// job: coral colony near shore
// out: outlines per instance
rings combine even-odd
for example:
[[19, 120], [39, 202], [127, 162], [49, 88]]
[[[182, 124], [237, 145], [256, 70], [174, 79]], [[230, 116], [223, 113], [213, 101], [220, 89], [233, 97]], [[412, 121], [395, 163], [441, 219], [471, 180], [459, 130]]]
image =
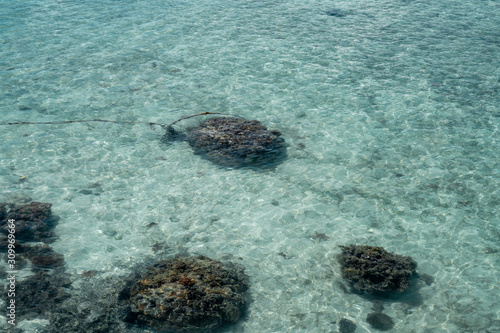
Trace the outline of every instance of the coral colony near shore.
[[[43, 240], [43, 236], [50, 236], [49, 241], [53, 238], [51, 221], [58, 219], [52, 215], [49, 203], [33, 202], [29, 204], [12, 205], [0, 204], [0, 226], [5, 226], [8, 218], [16, 218], [16, 225], [20, 230], [20, 236], [16, 243], [16, 269], [23, 269], [28, 263], [35, 274], [16, 282], [16, 304], [18, 321], [40, 318], [49, 319], [50, 323], [42, 332], [107, 332], [111, 330], [122, 331], [133, 326], [146, 326], [161, 332], [208, 332], [224, 325], [237, 322], [246, 310], [248, 281], [242, 266], [231, 263], [223, 263], [203, 256], [171, 259], [164, 260], [146, 269], [146, 273], [137, 278], [138, 274], [134, 273], [128, 278], [119, 281], [113, 279], [92, 287], [92, 283], [85, 283], [78, 293], [71, 292], [72, 280], [64, 267], [64, 257], [45, 244], [28, 245], [26, 241]], [[7, 254], [8, 239], [3, 235], [0, 239], [0, 250]], [[98, 301], [98, 309], [86, 312], [84, 304]], [[81, 278], [93, 278], [97, 272], [83, 272]], [[0, 276], [5, 277], [7, 272], [0, 270]], [[4, 228], [0, 228], [1, 233], [6, 233]], [[5, 301], [7, 293], [2, 293]]]
[[[387, 251], [382, 247], [362, 245], [352, 245], [346, 246], [340, 246], [342, 251], [337, 257], [341, 267], [342, 277], [347, 280], [352, 288], [352, 292], [372, 296], [374, 304], [373, 308], [374, 312], [369, 313], [365, 321], [376, 329], [382, 331], [386, 331], [392, 329], [395, 324], [392, 318], [387, 315], [382, 313], [383, 309], [383, 301], [388, 299], [394, 294], [398, 295], [408, 290], [411, 286], [411, 282], [414, 277], [419, 277], [416, 271], [417, 263], [410, 257], [394, 254]], [[341, 332], [350, 332], [345, 321], [340, 323]], [[424, 274], [422, 279], [428, 281], [433, 278]]]
[[[16, 300], [19, 310], [17, 314], [19, 320], [43, 318], [50, 320], [42, 332], [89, 332], [132, 331], [136, 328], [145, 328], [160, 332], [211, 332], [226, 325], [234, 324], [242, 319], [248, 304], [248, 279], [241, 265], [228, 262], [224, 263], [204, 256], [178, 257], [162, 260], [146, 268], [133, 268], [130, 277], [121, 279], [101, 279], [97, 271], [84, 271], [79, 278], [89, 281], [80, 286], [76, 293], [72, 288], [72, 281], [64, 266], [64, 256], [54, 251], [48, 244], [56, 239], [54, 228], [59, 217], [52, 215], [50, 203], [32, 202], [28, 204], [0, 204], [0, 233], [8, 235], [7, 224], [9, 219], [14, 220], [17, 238], [15, 242], [18, 270], [28, 265], [35, 274], [19, 281], [17, 287], [19, 295]], [[209, 119], [187, 133], [186, 140], [196, 153], [219, 165], [234, 167], [269, 166], [281, 162], [286, 155], [285, 142], [279, 131], [270, 131], [258, 121], [231, 117], [220, 117]], [[382, 313], [384, 301], [394, 294], [401, 294], [410, 288], [412, 277], [419, 277], [428, 284], [432, 283], [432, 277], [424, 274], [420, 276], [416, 273], [417, 263], [411, 258], [391, 253], [380, 247], [364, 245], [340, 246], [341, 252], [337, 257], [343, 278], [348, 281], [352, 292], [380, 299], [375, 301], [373, 311], [365, 319], [373, 328], [383, 331], [389, 330], [395, 325], [393, 319]], [[356, 323], [343, 317], [337, 324], [340, 333], [355, 333]], [[317, 232], [309, 238], [319, 241], [329, 241], [329, 236]], [[6, 250], [8, 246], [7, 236], [1, 236], [0, 241], [0, 250]], [[166, 140], [178, 134], [170, 125]], [[99, 307], [90, 306], [97, 300]], [[43, 242], [29, 246], [30, 242]], [[0, 271], [0, 276], [7, 273]]]
[[[204, 256], [184, 257], [163, 260], [145, 269], [137, 269], [126, 279], [101, 282], [98, 289], [90, 283], [84, 284], [79, 293], [70, 292], [72, 283], [64, 268], [64, 257], [45, 244], [30, 245], [26, 242], [35, 240], [52, 241], [55, 236], [52, 230], [57, 217], [52, 215], [50, 203], [33, 202], [29, 204], [10, 205], [0, 204], [0, 232], [7, 233], [4, 229], [8, 218], [14, 218], [19, 229], [19, 237], [16, 243], [18, 268], [23, 268], [28, 263], [35, 274], [18, 282], [17, 288], [19, 295], [17, 302], [19, 320], [41, 318], [49, 319], [50, 323], [42, 332], [105, 332], [111, 330], [127, 330], [131, 327], [148, 327], [159, 332], [210, 332], [226, 325], [236, 323], [244, 315], [248, 301], [247, 293], [248, 280], [241, 265], [228, 262], [224, 263]], [[379, 301], [374, 301], [374, 312], [367, 315], [366, 322], [379, 331], [389, 331], [395, 324], [392, 318], [382, 313], [383, 303], [391, 294], [401, 294], [410, 288], [412, 277], [418, 277], [429, 285], [433, 278], [424, 274], [420, 276], [416, 273], [417, 263], [411, 258], [391, 253], [380, 247], [361, 245], [340, 246], [341, 252], [337, 257], [341, 267], [342, 277], [348, 281], [353, 292], [378, 297]], [[355, 332], [357, 324], [343, 317], [338, 323], [339, 333]], [[89, 320], [90, 312], [81, 310], [81, 306], [97, 299], [100, 305], [93, 319]], [[93, 280], [97, 271], [81, 273], [82, 278]], [[7, 249], [7, 237], [0, 237], [0, 250]]]
[[135, 284], [130, 293], [130, 318], [135, 318], [135, 322], [144, 324], [160, 330], [200, 330], [204, 331], [222, 326], [224, 324], [237, 322], [246, 307], [246, 299], [244, 293], [248, 287], [246, 277], [241, 266], [233, 264], [219, 262], [203, 256], [173, 259], [163, 261], [151, 267]]
[[[9, 218], [14, 220], [16, 238], [14, 243], [14, 247], [16, 255], [15, 260], [16, 264], [10, 269], [16, 271], [30, 264], [31, 271], [35, 274], [15, 283], [15, 302], [17, 322], [23, 319], [33, 319], [39, 316], [45, 317], [48, 309], [58, 308], [63, 301], [70, 296], [64, 290], [72, 284], [64, 273], [64, 256], [56, 252], [46, 244], [29, 245], [28, 243], [34, 241], [49, 243], [55, 240], [53, 229], [58, 217], [52, 215], [50, 203], [32, 202], [28, 204], [0, 204], [0, 232], [6, 235], [0, 237], [0, 251], [6, 255], [9, 244], [7, 228]], [[2, 295], [4, 301], [8, 301], [7, 292]], [[5, 275], [5, 272], [0, 272], [0, 275]]]
[[389, 253], [383, 247], [363, 246], [350, 245], [348, 246], [340, 246], [342, 252], [338, 257], [339, 262], [342, 270], [342, 276], [346, 279], [350, 281], [352, 287], [356, 290], [370, 294], [384, 294], [388, 292], [402, 292], [410, 287], [410, 279], [416, 272], [417, 263], [412, 258]]
[[256, 166], [264, 166], [280, 162], [286, 156], [286, 149], [285, 142], [279, 131], [275, 130], [270, 131], [257, 120], [245, 120], [240, 118], [230, 117], [219, 117], [209, 119], [196, 128], [192, 129], [187, 136], [187, 141], [196, 154], [200, 155], [215, 163], [220, 165], [233, 167]]
[[57, 221], [57, 217], [52, 216], [51, 208], [52, 204], [48, 203], [34, 202], [27, 204], [14, 205], [10, 210], [6, 210], [7, 204], [1, 204], [2, 215], [5, 217], [0, 222], [0, 231], [6, 234], [7, 222], [10, 218], [15, 220], [16, 239], [18, 240], [31, 241], [29, 240], [49, 242], [54, 236], [53, 229], [54, 225]]

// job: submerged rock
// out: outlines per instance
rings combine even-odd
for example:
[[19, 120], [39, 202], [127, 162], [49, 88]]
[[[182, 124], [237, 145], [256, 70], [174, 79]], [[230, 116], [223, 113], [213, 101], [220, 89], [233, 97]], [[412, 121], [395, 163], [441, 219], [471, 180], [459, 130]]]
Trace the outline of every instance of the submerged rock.
[[240, 118], [230, 117], [218, 117], [209, 119], [196, 128], [193, 129], [188, 133], [187, 140], [189, 144], [193, 149], [195, 153], [200, 155], [219, 165], [234, 167], [271, 165], [280, 161], [286, 156], [286, 149], [285, 142], [279, 131], [270, 131], [257, 120], [245, 120]]
[[369, 314], [368, 313], [366, 320], [371, 326], [379, 330], [383, 331], [387, 331], [393, 328], [394, 326], [394, 322], [391, 317], [382, 313], [378, 312], [373, 312]]
[[345, 17], [346, 15], [346, 14], [343, 10], [337, 9], [332, 9], [325, 12], [325, 14], [329, 16], [336, 17]]
[[311, 234], [310, 238], [315, 240], [322, 241], [326, 241], [330, 239], [327, 235], [323, 233], [318, 233], [317, 230], [312, 236]]
[[390, 253], [381, 247], [349, 245], [351, 246], [341, 246], [342, 252], [338, 257], [342, 272], [342, 276], [351, 282], [352, 287], [356, 290], [370, 294], [376, 294], [383, 295], [392, 292], [401, 292], [409, 288], [411, 278], [416, 272], [417, 263], [411, 258]]
[[128, 321], [147, 325], [157, 330], [204, 331], [216, 328], [228, 323], [235, 323], [241, 316], [246, 305], [246, 299], [244, 293], [247, 288], [247, 280], [242, 267], [229, 263], [225, 264], [202, 256], [165, 260], [160, 262], [148, 269], [130, 289], [130, 312]]
[[352, 321], [345, 318], [342, 318], [339, 323], [339, 333], [354, 333], [356, 330], [356, 324]]

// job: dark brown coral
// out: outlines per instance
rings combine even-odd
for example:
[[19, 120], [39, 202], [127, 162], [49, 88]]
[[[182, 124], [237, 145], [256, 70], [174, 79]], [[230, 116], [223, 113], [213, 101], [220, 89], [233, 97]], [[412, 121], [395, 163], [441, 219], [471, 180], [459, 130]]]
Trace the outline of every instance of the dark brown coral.
[[286, 149], [285, 142], [279, 131], [270, 131], [257, 120], [245, 120], [240, 118], [230, 117], [218, 117], [209, 119], [188, 133], [187, 140], [196, 153], [201, 155], [217, 164], [233, 167], [256, 166], [261, 166], [272, 165], [282, 160], [286, 155]]
[[411, 258], [390, 253], [381, 247], [349, 245], [351, 246], [341, 246], [342, 252], [338, 257], [342, 272], [342, 276], [351, 282], [352, 287], [357, 290], [370, 294], [377, 294], [381, 295], [392, 292], [401, 292], [409, 288], [411, 278], [416, 272], [417, 263]]
[[47, 243], [54, 240], [55, 236], [52, 230], [58, 217], [52, 215], [51, 208], [52, 204], [48, 203], [32, 202], [29, 204], [18, 205], [8, 211], [4, 219], [0, 221], [0, 231], [8, 235], [8, 220], [13, 218], [15, 229], [16, 239], [20, 241], [33, 241], [31, 240], [43, 241]]
[[242, 268], [238, 265], [216, 261], [206, 257], [200, 256], [166, 260], [162, 261], [148, 269], [139, 279], [130, 290], [130, 298], [131, 310], [129, 316], [139, 323], [143, 323], [160, 330], [177, 330], [186, 331], [207, 330], [215, 328], [227, 323], [234, 323], [239, 319], [246, 305], [246, 299], [244, 293], [247, 288], [247, 281]]

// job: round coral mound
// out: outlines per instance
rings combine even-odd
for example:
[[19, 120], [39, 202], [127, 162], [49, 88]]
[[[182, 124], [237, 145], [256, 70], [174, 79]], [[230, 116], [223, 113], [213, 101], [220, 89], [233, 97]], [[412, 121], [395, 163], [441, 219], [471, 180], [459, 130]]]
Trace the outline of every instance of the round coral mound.
[[251, 120], [251, 121], [233, 117], [220, 117], [209, 119], [188, 133], [187, 140], [196, 153], [205, 157], [213, 162], [221, 165], [234, 167], [253, 166], [260, 166], [272, 164], [278, 162], [285, 157], [286, 153], [285, 142], [279, 131], [270, 131], [257, 120]]
[[382, 294], [392, 292], [401, 292], [409, 288], [412, 275], [416, 274], [417, 263], [411, 258], [390, 253], [381, 247], [349, 245], [351, 246], [341, 246], [342, 252], [338, 257], [342, 272], [342, 276], [351, 282], [353, 288], [357, 290], [371, 294]]
[[246, 305], [246, 301], [244, 293], [247, 288], [247, 280], [242, 267], [236, 264], [219, 262], [203, 256], [164, 260], [149, 268], [145, 274], [141, 276], [130, 291], [131, 317], [134, 317], [136, 322], [148, 325], [158, 330], [191, 331], [204, 331], [216, 328], [224, 324], [236, 322], [240, 317]]

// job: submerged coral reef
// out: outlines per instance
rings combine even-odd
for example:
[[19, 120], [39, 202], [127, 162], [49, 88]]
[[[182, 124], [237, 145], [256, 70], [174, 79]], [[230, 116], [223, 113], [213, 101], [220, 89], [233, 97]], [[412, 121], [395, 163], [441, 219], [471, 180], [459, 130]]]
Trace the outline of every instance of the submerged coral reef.
[[247, 280], [242, 267], [236, 264], [219, 262], [203, 256], [164, 260], [149, 268], [145, 274], [140, 277], [130, 291], [130, 309], [129, 320], [139, 324], [145, 324], [158, 330], [195, 331], [200, 330], [204, 331], [216, 328], [228, 323], [235, 323], [241, 316], [246, 306], [246, 298], [244, 293], [247, 288]]
[[369, 294], [376, 294], [381, 295], [392, 292], [401, 292], [409, 288], [411, 278], [416, 272], [417, 263], [412, 258], [389, 253], [383, 247], [365, 246], [350, 245], [348, 246], [341, 246], [342, 252], [338, 257], [342, 272], [342, 276], [349, 281], [354, 289]]
[[32, 319], [40, 317], [45, 318], [50, 317], [51, 312], [57, 312], [62, 302], [71, 296], [67, 291], [71, 284], [71, 280], [64, 272], [64, 270], [46, 272], [40, 270], [34, 275], [28, 277], [21, 281], [17, 281], [16, 288], [16, 314], [18, 320], [25, 319]]
[[14, 225], [15, 225], [16, 239], [21, 241], [42, 241], [46, 243], [54, 240], [55, 236], [52, 230], [58, 218], [52, 215], [51, 208], [52, 204], [48, 203], [32, 202], [28, 204], [16, 205], [7, 212], [6, 211], [6, 204], [0, 204], [0, 215], [4, 216], [0, 221], [0, 231], [6, 235], [8, 232], [8, 220], [11, 219], [15, 220]]
[[195, 153], [200, 155], [219, 165], [234, 167], [253, 166], [264, 166], [279, 162], [286, 156], [286, 149], [285, 142], [280, 132], [275, 130], [270, 131], [257, 120], [246, 120], [234, 117], [221, 117], [217, 118], [211, 118], [189, 132], [187, 138], [188, 143], [193, 149]]

